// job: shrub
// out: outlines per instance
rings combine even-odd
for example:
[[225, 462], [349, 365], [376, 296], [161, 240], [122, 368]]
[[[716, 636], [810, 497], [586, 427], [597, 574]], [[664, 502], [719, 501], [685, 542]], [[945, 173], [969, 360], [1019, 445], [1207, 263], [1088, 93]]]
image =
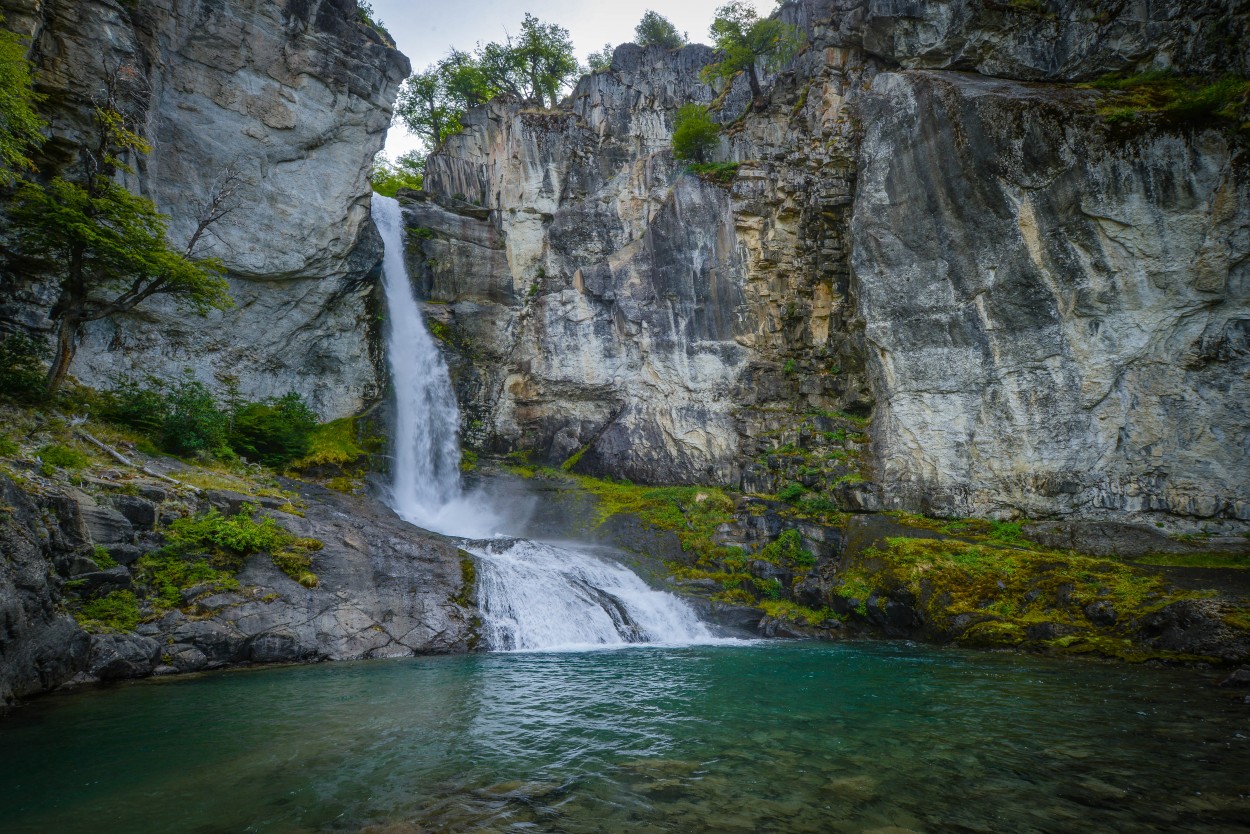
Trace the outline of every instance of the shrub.
[[310, 452], [312, 431], [317, 427], [316, 415], [296, 392], [290, 392], [279, 398], [271, 398], [258, 402], [244, 404], [235, 411], [229, 436], [229, 442], [232, 449], [250, 459], [269, 466], [278, 467], [305, 456]]
[[719, 144], [720, 127], [711, 117], [706, 107], [695, 104], [686, 104], [679, 109], [675, 118], [672, 145], [674, 156], [679, 159], [702, 163], [707, 163], [707, 157]]
[[802, 539], [800, 534], [797, 530], [791, 529], [782, 532], [778, 538], [764, 547], [759, 554], [760, 558], [783, 567], [801, 570], [808, 570], [816, 564], [816, 558], [812, 553], [802, 547]]
[[784, 501], [791, 502], [797, 501], [805, 492], [805, 488], [801, 484], [795, 483], [790, 483], [783, 487], [778, 493], [778, 498]]
[[669, 20], [656, 12], [648, 9], [635, 29], [636, 43], [640, 46], [660, 46], [670, 50], [680, 48], [686, 44], [686, 39]]
[[36, 401], [43, 396], [46, 371], [44, 363], [49, 351], [42, 343], [21, 334], [9, 334], [0, 339], [0, 396], [21, 402]]
[[244, 504], [244, 509], [232, 516], [225, 516], [214, 509], [204, 514], [176, 520], [169, 525], [166, 536], [172, 545], [183, 552], [201, 551], [211, 554], [216, 565], [237, 570], [247, 556], [264, 551], [272, 552], [284, 547], [294, 541], [294, 537], [271, 518], [265, 517], [258, 521], [253, 518], [254, 506]]
[[57, 444], [49, 444], [40, 448], [37, 453], [44, 466], [49, 466], [74, 470], [83, 468], [90, 464], [91, 460], [87, 455], [73, 448]]
[[79, 623], [90, 630], [105, 630], [132, 631], [139, 623], [142, 617], [138, 600], [134, 593], [128, 590], [122, 590], [113, 592], [105, 596], [82, 603], [75, 615]]
[[139, 578], [147, 583], [152, 590], [156, 603], [162, 607], [179, 607], [182, 603], [181, 592], [186, 588], [210, 582], [216, 590], [237, 589], [238, 584], [229, 571], [214, 566], [203, 554], [181, 552], [176, 548], [167, 548], [142, 556], [136, 564]]
[[136, 428], [153, 436], [163, 450], [180, 455], [205, 454], [215, 456], [228, 456], [227, 435], [228, 417], [218, 406], [210, 390], [188, 371], [170, 384], [150, 376], [141, 381], [130, 377], [117, 377], [115, 388], [108, 393], [103, 415], [106, 419]]

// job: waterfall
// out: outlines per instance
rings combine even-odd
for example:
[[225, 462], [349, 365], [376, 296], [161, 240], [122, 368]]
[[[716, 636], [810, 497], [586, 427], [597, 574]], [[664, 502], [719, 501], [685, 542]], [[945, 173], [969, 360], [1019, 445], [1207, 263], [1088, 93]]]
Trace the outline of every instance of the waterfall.
[[502, 520], [481, 493], [463, 493], [460, 484], [458, 433], [459, 413], [447, 366], [424, 323], [404, 262], [404, 224], [397, 200], [373, 194], [373, 218], [385, 245], [383, 282], [388, 311], [386, 335], [395, 406], [390, 502], [399, 516], [414, 525], [468, 540], [463, 545], [476, 557], [478, 598], [487, 645], [496, 650], [565, 648], [651, 642], [710, 642], [713, 637], [688, 606], [674, 595], [650, 589], [637, 575], [619, 564], [568, 548], [528, 540], [499, 538]]

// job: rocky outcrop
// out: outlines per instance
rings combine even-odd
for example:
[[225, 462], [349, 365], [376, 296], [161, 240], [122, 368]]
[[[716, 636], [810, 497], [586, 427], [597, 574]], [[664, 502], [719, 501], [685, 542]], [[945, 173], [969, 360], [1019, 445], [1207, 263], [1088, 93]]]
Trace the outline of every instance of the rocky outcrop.
[[946, 514], [1125, 515], [1156, 511], [1189, 517], [1250, 519], [1250, 463], [1239, 439], [1250, 433], [1250, 341], [1250, 238], [1250, 186], [1245, 167], [1247, 143], [1218, 130], [1176, 129], [1129, 131], [1108, 126], [1089, 107], [1090, 92], [1024, 85], [953, 73], [880, 74], [858, 106], [865, 123], [853, 224], [854, 266], [879, 404], [874, 427], [888, 503]]
[[1160, 67], [1203, 73], [1246, 62], [1246, 2], [1129, 4], [804, 0], [779, 12], [807, 34], [808, 46], [786, 70], [768, 79], [769, 106], [753, 112], [739, 82], [712, 104], [726, 126], [719, 156], [738, 168], [720, 184], [690, 175], [666, 145], [676, 105], [711, 100], [694, 72], [711, 58], [701, 46], [670, 52], [621, 46], [609, 70], [584, 78], [561, 110], [539, 112], [497, 101], [430, 158], [427, 193], [409, 201], [412, 267], [453, 358], [470, 443], [498, 451], [529, 449], [539, 458], [583, 471], [655, 482], [715, 482], [770, 493], [793, 481], [826, 494], [847, 510], [900, 508], [946, 514], [1201, 523], [1244, 529], [1250, 461], [1238, 438], [1247, 435], [1246, 396], [1247, 135], [1196, 124], [1141, 120], [1129, 128], [1098, 115], [1100, 93], [1069, 82]]
[[71, 549], [57, 528], [44, 526], [39, 507], [8, 477], [0, 476], [0, 712], [4, 711], [14, 700], [52, 689], [71, 679], [86, 663], [89, 650], [89, 637], [60, 605], [64, 580], [57, 572], [56, 557], [66, 555]]
[[[469, 651], [477, 646], [478, 623], [467, 556], [451, 542], [415, 529], [369, 498], [345, 496], [313, 485], [291, 483], [301, 494], [288, 496], [304, 508], [296, 515], [288, 499], [272, 499], [213, 489], [193, 498], [165, 484], [127, 482], [126, 489], [143, 495], [114, 492], [96, 478], [92, 493], [18, 484], [0, 475], [0, 701], [0, 712], [14, 701], [65, 685], [199, 671], [233, 665], [392, 657]], [[268, 553], [251, 556], [226, 586], [210, 581], [182, 589], [177, 605], [155, 601], [154, 564], [134, 560], [163, 546], [156, 514], [165, 507], [171, 518], [188, 511], [215, 508], [227, 515], [257, 504], [291, 534], [322, 543], [312, 557], [313, 587], [305, 587], [278, 568]], [[89, 634], [66, 610], [88, 612], [90, 602], [107, 599], [130, 607], [141, 621], [130, 631], [88, 620]], [[95, 560], [108, 556], [124, 563], [102, 570]]]
[[[410, 69], [407, 61], [388, 40], [357, 20], [355, 0], [227, 0], [168, 0], [56, 2], [4, 0], [0, 5], [7, 27], [31, 36], [37, 90], [45, 95], [52, 136], [45, 150], [48, 171], [75, 165], [94, 105], [110, 75], [125, 77], [129, 105], [141, 114], [153, 151], [139, 159], [131, 187], [150, 197], [170, 218], [171, 238], [184, 241], [195, 227], [198, 208], [229, 169], [237, 172], [242, 184], [235, 211], [214, 227], [202, 252], [224, 260], [237, 307], [200, 318], [181, 314], [169, 303], [148, 303], [123, 320], [96, 323], [86, 337], [72, 371], [89, 384], [101, 383], [117, 372], [175, 375], [188, 366], [204, 381], [217, 386], [225, 375], [236, 377], [244, 395], [255, 398], [298, 390], [326, 417], [343, 416], [378, 396], [380, 389], [370, 351], [369, 275], [380, 260], [380, 242], [369, 220], [369, 173], [374, 154], [381, 149], [398, 86]], [[46, 288], [24, 288], [25, 306], [6, 305], [2, 313], [38, 330], [50, 303]]]

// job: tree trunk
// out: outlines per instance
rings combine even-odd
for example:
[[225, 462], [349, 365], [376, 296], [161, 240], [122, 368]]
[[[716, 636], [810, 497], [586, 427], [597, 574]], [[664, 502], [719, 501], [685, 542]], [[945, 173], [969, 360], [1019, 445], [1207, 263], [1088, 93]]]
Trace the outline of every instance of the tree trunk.
[[766, 104], [764, 100], [754, 61], [748, 65], [748, 79], [753, 99], [753, 108], [758, 111], [763, 110]]
[[76, 351], [76, 342], [81, 323], [78, 319], [67, 317], [61, 319], [57, 334], [57, 346], [55, 355], [46, 380], [46, 393], [50, 396], [56, 393], [68, 372]]

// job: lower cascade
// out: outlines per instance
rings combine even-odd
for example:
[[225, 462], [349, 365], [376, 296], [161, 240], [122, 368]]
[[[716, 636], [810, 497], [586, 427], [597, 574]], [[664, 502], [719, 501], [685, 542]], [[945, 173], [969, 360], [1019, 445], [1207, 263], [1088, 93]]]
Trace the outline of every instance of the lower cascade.
[[373, 195], [373, 217], [385, 245], [384, 286], [388, 308], [387, 351], [395, 392], [394, 452], [390, 502], [397, 514], [407, 522], [448, 535], [470, 539], [465, 548], [477, 558], [478, 595], [487, 647], [496, 650], [526, 650], [653, 643], [709, 643], [715, 639], [687, 604], [672, 594], [651, 589], [641, 578], [620, 564], [568, 548], [528, 540], [500, 537], [500, 517], [491, 511], [483, 494], [463, 492], [459, 482], [458, 409], [447, 367], [423, 321], [403, 259], [403, 217], [396, 199]]

